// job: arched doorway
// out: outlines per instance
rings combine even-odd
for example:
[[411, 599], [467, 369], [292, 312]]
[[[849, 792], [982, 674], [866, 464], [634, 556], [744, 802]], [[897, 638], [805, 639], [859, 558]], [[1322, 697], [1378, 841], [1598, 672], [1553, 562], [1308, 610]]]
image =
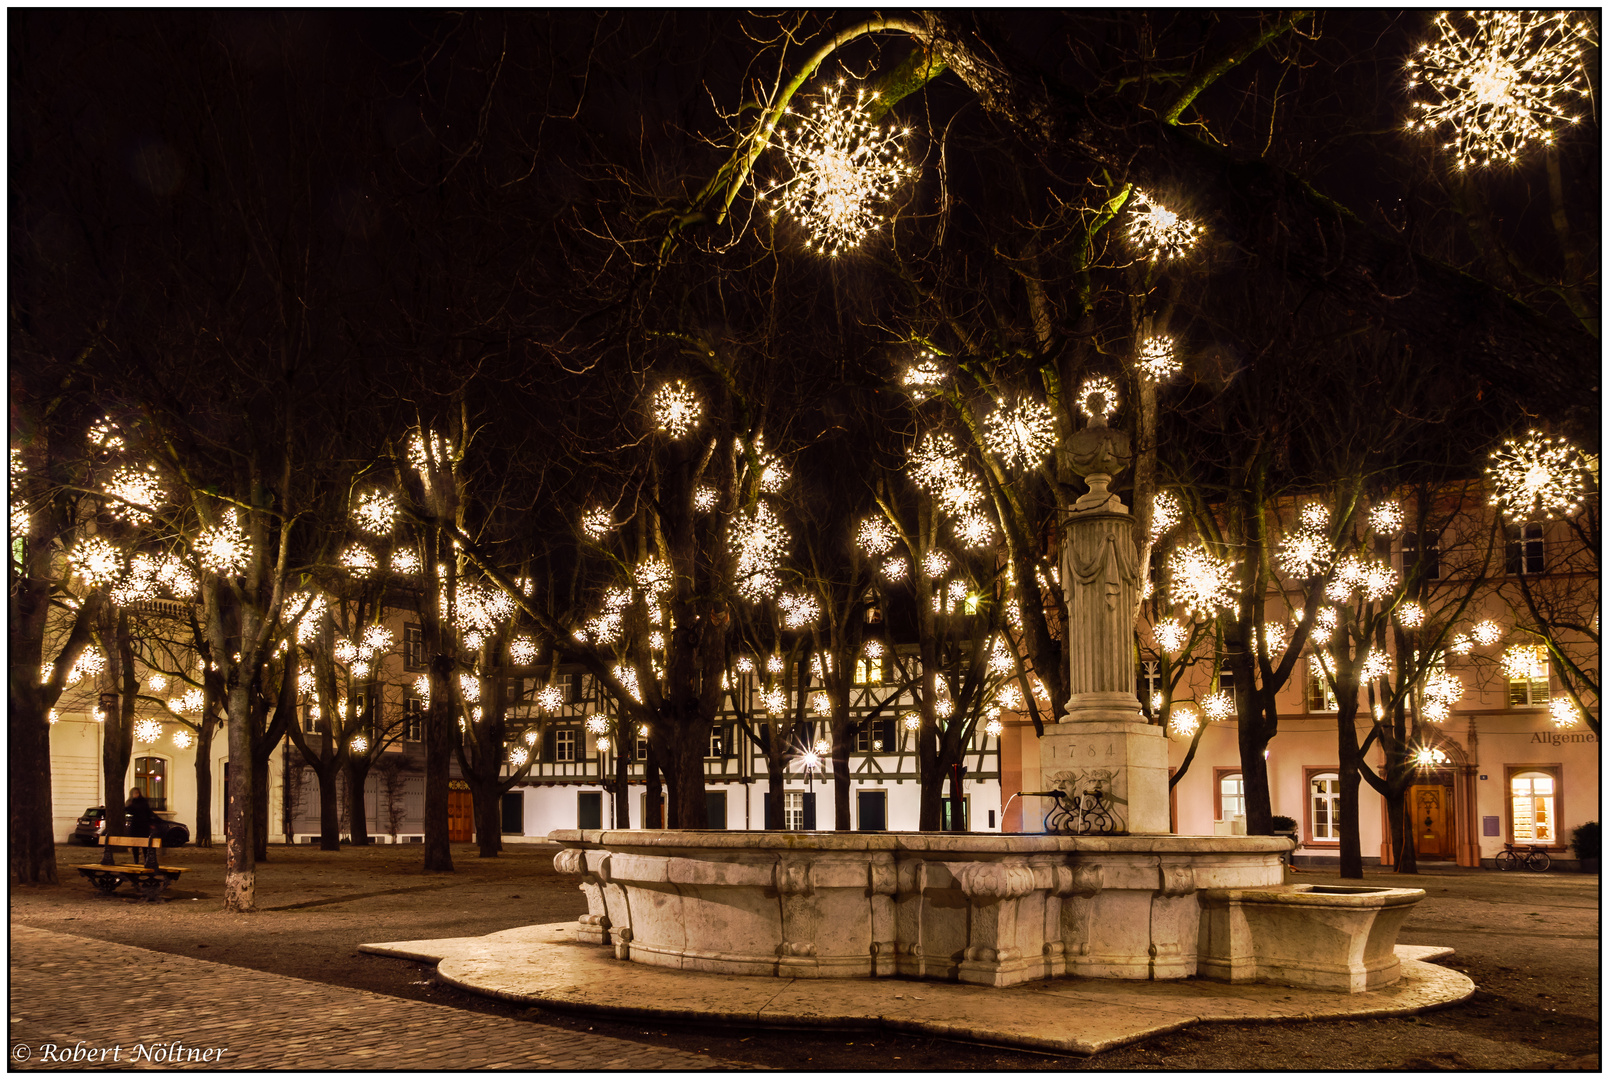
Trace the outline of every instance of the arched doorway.
[[[1432, 730], [1423, 739], [1427, 760], [1416, 768], [1414, 777], [1404, 796], [1405, 823], [1413, 840], [1417, 859], [1424, 862], [1446, 861], [1469, 866], [1479, 865], [1474, 796], [1475, 767], [1463, 746], [1443, 732]], [[1394, 865], [1388, 822], [1383, 822], [1382, 864]]]

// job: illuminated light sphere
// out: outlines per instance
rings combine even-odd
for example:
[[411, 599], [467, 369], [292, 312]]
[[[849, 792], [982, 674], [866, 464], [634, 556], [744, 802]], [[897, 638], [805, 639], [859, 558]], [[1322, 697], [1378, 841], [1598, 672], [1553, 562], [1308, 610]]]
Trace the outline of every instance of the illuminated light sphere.
[[516, 745], [510, 749], [507, 756], [509, 764], [517, 769], [524, 767], [530, 759], [530, 753], [526, 746]]
[[620, 611], [628, 607], [631, 602], [631, 591], [627, 588], [613, 588], [605, 592], [603, 606], [610, 611]]
[[760, 490], [765, 493], [775, 494], [781, 492], [790, 476], [789, 470], [773, 455], [767, 455], [762, 461], [759, 483]]
[[938, 492], [956, 476], [963, 473], [966, 466], [965, 455], [960, 449], [953, 435], [943, 432], [929, 432], [921, 437], [908, 455], [908, 461], [913, 481], [926, 490]]
[[998, 738], [1002, 733], [1004, 727], [1002, 722], [997, 718], [992, 718], [985, 723], [984, 730], [986, 735]]
[[1564, 698], [1554, 698], [1549, 704], [1550, 717], [1555, 725], [1560, 728], [1570, 728], [1575, 726], [1579, 720], [1580, 714], [1574, 703]]
[[378, 566], [378, 562], [374, 554], [361, 544], [354, 543], [343, 552], [340, 558], [341, 564], [357, 579], [367, 578]]
[[599, 735], [595, 741], [595, 745], [598, 751], [605, 753], [611, 749], [612, 743], [611, 739], [606, 735]]
[[158, 580], [165, 584], [175, 597], [191, 597], [197, 592], [198, 583], [186, 565], [177, 556], [169, 555], [164, 558], [157, 571]]
[[550, 713], [556, 713], [563, 705], [563, 693], [557, 685], [546, 685], [538, 692], [535, 699], [541, 709]]
[[716, 506], [718, 493], [714, 487], [707, 485], [701, 485], [695, 489], [693, 500], [695, 508], [701, 512], [709, 512]]
[[939, 577], [948, 571], [952, 565], [952, 561], [946, 553], [938, 549], [932, 549], [923, 555], [922, 564], [925, 573], [931, 577]]
[[870, 638], [865, 641], [862, 651], [865, 656], [869, 658], [876, 659], [881, 658], [885, 652], [885, 648], [883, 643], [880, 639], [874, 638]]
[[780, 673], [784, 670], [784, 663], [783, 658], [779, 655], [774, 654], [767, 658], [766, 665], [768, 672], [775, 674]]
[[1153, 713], [1159, 713], [1163, 707], [1165, 700], [1164, 695], [1160, 692], [1154, 692], [1151, 696], [1150, 703]]
[[438, 470], [450, 471], [453, 455], [452, 443], [435, 431], [430, 432], [428, 447], [425, 439], [416, 430], [410, 438], [407, 451], [408, 459], [415, 470], [428, 479], [432, 465]]
[[397, 504], [395, 498], [383, 492], [372, 492], [361, 497], [353, 512], [353, 516], [359, 527], [372, 534], [380, 536], [387, 535], [393, 527], [397, 513]]
[[696, 429], [701, 421], [703, 408], [702, 402], [685, 380], [677, 379], [669, 382], [660, 387], [653, 396], [652, 409], [657, 430], [667, 433], [673, 439], [682, 438]]
[[152, 673], [148, 679], [148, 686], [154, 692], [160, 692], [166, 688], [167, 680], [165, 676], [159, 673]]
[[471, 709], [471, 716], [474, 722], [479, 723], [482, 719], [484, 714], [483, 707], [478, 704]]
[[1286, 627], [1279, 623], [1265, 623], [1259, 630], [1264, 649], [1264, 655], [1273, 657], [1280, 653], [1288, 640]]
[[767, 502], [760, 500], [751, 516], [740, 515], [732, 521], [728, 538], [729, 547], [736, 555], [735, 578], [739, 594], [749, 601], [758, 603], [773, 597], [780, 588], [779, 566], [787, 550], [788, 536], [785, 527]]
[[1405, 521], [1404, 513], [1398, 501], [1392, 500], [1378, 504], [1372, 508], [1369, 519], [1371, 527], [1378, 533], [1394, 535], [1402, 529]]
[[819, 715], [827, 715], [831, 710], [831, 702], [829, 696], [824, 692], [819, 691], [811, 694], [809, 701], [809, 707], [811, 711]]
[[995, 532], [993, 524], [988, 517], [980, 513], [970, 513], [962, 516], [954, 526], [955, 538], [966, 548], [981, 548], [990, 546], [994, 542]]
[[1184, 648], [1189, 636], [1188, 630], [1176, 619], [1169, 618], [1157, 622], [1152, 629], [1153, 638], [1161, 649], [1167, 654], [1177, 654]]
[[148, 465], [143, 469], [128, 467], [119, 469], [106, 487], [107, 493], [115, 497], [108, 509], [113, 517], [138, 525], [151, 520], [151, 512], [166, 496], [154, 466]]
[[486, 636], [477, 630], [472, 630], [464, 636], [463, 643], [467, 649], [473, 652], [478, 652], [486, 642]]
[[203, 567], [225, 576], [241, 574], [252, 556], [252, 546], [239, 527], [237, 512], [230, 508], [216, 526], [203, 530], [196, 542], [196, 552]]
[[1395, 613], [1397, 620], [1403, 627], [1411, 629], [1420, 627], [1424, 623], [1425, 613], [1423, 608], [1419, 603], [1412, 601], [1407, 601], [1398, 606]]
[[116, 549], [105, 539], [99, 536], [87, 536], [77, 542], [68, 558], [75, 572], [90, 588], [114, 582], [121, 571], [120, 558]]
[[360, 734], [353, 737], [350, 743], [351, 751], [356, 754], [364, 754], [369, 750], [370, 744], [368, 739], [364, 736]]
[[1493, 620], [1488, 619], [1477, 623], [1472, 630], [1472, 636], [1477, 643], [1482, 646], [1490, 646], [1501, 640], [1504, 635], [1504, 630], [1502, 626]]
[[196, 742], [195, 736], [186, 728], [181, 728], [172, 735], [171, 741], [175, 748], [182, 751], [190, 749]]
[[1224, 720], [1235, 713], [1235, 705], [1233, 697], [1229, 693], [1222, 691], [1217, 691], [1204, 696], [1200, 702], [1202, 713], [1213, 721]]
[[359, 652], [357, 645], [345, 638], [336, 642], [332, 651], [333, 656], [336, 661], [347, 665], [356, 658]]
[[779, 686], [771, 686], [761, 690], [759, 694], [760, 703], [765, 710], [775, 715], [783, 713], [787, 707], [787, 697], [785, 691]]
[[993, 674], [1008, 675], [1016, 669], [1016, 658], [1004, 642], [997, 639], [991, 651], [988, 663], [988, 671]]
[[633, 574], [639, 587], [650, 597], [656, 600], [661, 596], [671, 591], [673, 584], [673, 576], [670, 566], [662, 559], [653, 557], [639, 564]]
[[103, 654], [94, 646], [84, 648], [74, 668], [85, 675], [94, 676], [100, 674], [105, 670], [106, 660]]
[[479, 681], [472, 673], [466, 672], [460, 674], [460, 690], [465, 701], [476, 702], [480, 701], [481, 692]]
[[1510, 647], [1503, 655], [1502, 662], [1505, 673], [1511, 681], [1538, 681], [1548, 679], [1548, 670], [1545, 647], [1537, 645], [1523, 644]]
[[1173, 339], [1165, 335], [1157, 335], [1146, 338], [1139, 347], [1137, 358], [1139, 370], [1146, 379], [1153, 382], [1160, 382], [1181, 371], [1181, 366], [1176, 357]]
[[806, 249], [832, 257], [853, 249], [888, 219], [877, 208], [889, 199], [902, 180], [916, 173], [905, 161], [901, 141], [910, 129], [875, 124], [868, 115], [878, 96], [858, 89], [853, 105], [843, 98], [842, 83], [827, 87], [812, 109], [802, 114], [786, 109], [787, 118], [775, 132], [792, 176], [761, 195], [762, 200], [773, 199], [807, 233]]
[[908, 571], [908, 561], [901, 556], [887, 560], [883, 565], [882, 572], [885, 577], [892, 582], [904, 580]]
[[934, 712], [940, 719], [945, 719], [953, 715], [954, 709], [954, 703], [947, 697], [941, 697], [934, 703]]
[[510, 644], [510, 657], [515, 664], [525, 666], [535, 662], [537, 655], [537, 648], [535, 643], [529, 636], [521, 636], [513, 640]]
[[163, 726], [160, 722], [150, 719], [142, 719], [135, 723], [133, 733], [134, 741], [145, 744], [151, 744], [156, 742], [163, 736]]
[[415, 575], [421, 571], [421, 563], [418, 554], [411, 549], [399, 549], [392, 554], [390, 567], [393, 573]]
[[665, 638], [662, 632], [656, 630], [651, 633], [649, 637], [650, 648], [655, 651], [662, 651], [665, 647]]
[[584, 513], [581, 520], [581, 528], [586, 535], [595, 540], [600, 539], [609, 533], [614, 527], [610, 511], [601, 507], [594, 507]]
[[865, 518], [859, 525], [856, 535], [856, 543], [862, 551], [871, 556], [880, 556], [892, 550], [897, 540], [893, 526], [881, 515]]
[[1169, 726], [1175, 734], [1185, 737], [1193, 736], [1200, 726], [1201, 714], [1191, 707], [1178, 705], [1172, 709]]
[[601, 715], [594, 714], [585, 720], [585, 726], [587, 731], [595, 735], [603, 734], [607, 731], [608, 725], [607, 718]]
[[747, 674], [753, 673], [755, 669], [754, 661], [749, 656], [739, 656], [734, 663], [734, 669], [740, 673]]
[[1195, 245], [1203, 231], [1201, 226], [1166, 208], [1145, 192], [1136, 187], [1129, 202], [1130, 217], [1128, 234], [1130, 242], [1144, 254], [1154, 260], [1183, 256]]
[[977, 478], [968, 473], [955, 473], [933, 491], [942, 512], [953, 515], [965, 515], [975, 511], [984, 499], [984, 490]]
[[1003, 707], [1017, 712], [1025, 707], [1025, 701], [1019, 685], [1014, 681], [1004, 685], [999, 692], [999, 701]]
[[1177, 549], [1169, 559], [1170, 594], [1174, 600], [1204, 618], [1211, 618], [1217, 609], [1230, 606], [1233, 601], [1233, 567], [1229, 563], [1219, 560], [1201, 546]]
[[1182, 509], [1178, 498], [1174, 493], [1166, 491], [1158, 491], [1153, 498], [1150, 536], [1153, 541], [1159, 539], [1178, 525], [1182, 518]]
[[1460, 700], [1464, 693], [1463, 683], [1458, 677], [1443, 670], [1437, 670], [1426, 676], [1424, 694], [1428, 700], [1439, 701], [1450, 705]]
[[1580, 453], [1563, 439], [1553, 439], [1533, 430], [1523, 439], [1510, 439], [1490, 455], [1487, 471], [1492, 489], [1491, 505], [1497, 506], [1506, 518], [1522, 521], [1539, 513], [1547, 517], [1574, 512], [1580, 508], [1586, 472]]
[[392, 633], [386, 626], [375, 624], [366, 628], [362, 640], [362, 651], [371, 654], [388, 652], [392, 646], [394, 638]]
[[350, 668], [350, 674], [352, 679], [361, 681], [367, 679], [371, 673], [371, 665], [366, 661], [360, 660], [354, 662]]
[[1301, 527], [1306, 530], [1322, 531], [1328, 529], [1329, 519], [1329, 509], [1322, 504], [1318, 503], [1308, 503], [1303, 506], [1300, 515]]
[[533, 728], [525, 730], [521, 737], [528, 746], [535, 744], [539, 737], [539, 731]]
[[825, 757], [830, 754], [830, 743], [825, 739], [818, 739], [813, 742], [813, 748], [818, 755]]
[[1077, 401], [1080, 411], [1091, 420], [1108, 418], [1116, 411], [1118, 404], [1117, 388], [1113, 380], [1103, 375], [1095, 375], [1085, 379], [1078, 390]]
[[914, 401], [919, 404], [931, 396], [942, 383], [945, 377], [945, 371], [931, 351], [924, 350], [913, 363], [906, 368], [902, 374], [901, 382]]
[[1013, 404], [1003, 403], [985, 420], [985, 428], [990, 440], [990, 449], [1002, 459], [1008, 467], [1031, 468], [1046, 457], [1056, 445], [1056, 426], [1054, 416], [1046, 405], [1024, 395]]
[[108, 417], [100, 420], [91, 425], [87, 437], [91, 445], [104, 449], [111, 450], [120, 449], [125, 445], [114, 422]]
[[1421, 719], [1434, 723], [1444, 723], [1450, 718], [1451, 712], [1449, 705], [1445, 701], [1429, 700], [1424, 703], [1420, 710]]
[[1309, 658], [1309, 665], [1312, 673], [1316, 676], [1322, 678], [1328, 678], [1336, 669], [1334, 659], [1329, 653], [1322, 651], [1314, 651]]
[[1436, 36], [1419, 47], [1407, 63], [1409, 89], [1415, 93], [1407, 129], [1448, 139], [1440, 145], [1453, 156], [1458, 168], [1516, 163], [1531, 145], [1552, 145], [1559, 130], [1577, 122], [1590, 91], [1583, 68], [1583, 46], [1595, 45], [1590, 25], [1561, 11], [1484, 10], [1437, 14], [1433, 24]]
[[25, 505], [14, 502], [10, 504], [9, 513], [10, 534], [13, 540], [26, 537], [29, 531], [29, 516]]
[[901, 719], [905, 730], [913, 732], [919, 730], [921, 723], [921, 718], [919, 714], [915, 712], [906, 712]]
[[1387, 654], [1377, 650], [1371, 650], [1364, 658], [1360, 666], [1360, 679], [1364, 681], [1372, 681], [1387, 677], [1392, 671], [1392, 658]]
[[1382, 562], [1372, 562], [1365, 569], [1360, 587], [1365, 597], [1373, 601], [1383, 600], [1394, 591], [1397, 581], [1397, 573], [1391, 566]]
[[1422, 746], [1414, 752], [1413, 760], [1417, 766], [1426, 768], [1438, 766], [1444, 764], [1449, 760], [1446, 754], [1437, 748]]
[[1471, 637], [1465, 634], [1454, 635], [1449, 645], [1449, 651], [1456, 655], [1468, 655], [1474, 647], [1474, 643]]

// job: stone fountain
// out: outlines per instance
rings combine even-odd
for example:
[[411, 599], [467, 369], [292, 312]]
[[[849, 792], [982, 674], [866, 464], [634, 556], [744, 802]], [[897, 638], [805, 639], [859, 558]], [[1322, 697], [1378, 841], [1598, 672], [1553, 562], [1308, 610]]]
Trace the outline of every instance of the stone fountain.
[[861, 978], [905, 976], [1003, 987], [1067, 975], [1107, 979], [1181, 979], [1195, 976], [1357, 992], [1389, 985], [1399, 977], [1396, 934], [1423, 890], [1286, 885], [1282, 857], [1293, 845], [1279, 837], [1184, 837], [1169, 834], [1167, 745], [1163, 727], [1146, 722], [1136, 697], [1131, 640], [1140, 584], [1134, 517], [1107, 485], [1129, 460], [1127, 436], [1106, 426], [1098, 399], [1092, 423], [1070, 441], [1070, 460], [1089, 486], [1066, 520], [1061, 572], [1069, 605], [1070, 700], [1062, 721], [1040, 739], [1040, 771], [1023, 776], [1028, 787], [1056, 793], [1095, 829], [1079, 835], [695, 831], [556, 831], [558, 871], [578, 874], [589, 907], [576, 926], [578, 941], [611, 948], [618, 959], [685, 970], [782, 977]]

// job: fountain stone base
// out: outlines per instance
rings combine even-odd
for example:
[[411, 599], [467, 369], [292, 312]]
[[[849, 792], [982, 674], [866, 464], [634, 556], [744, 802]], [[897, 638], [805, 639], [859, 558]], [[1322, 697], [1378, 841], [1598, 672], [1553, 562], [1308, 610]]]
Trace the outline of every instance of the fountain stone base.
[[1367, 917], [1365, 899], [1351, 893], [1327, 896], [1284, 884], [1281, 856], [1292, 845], [1280, 837], [1078, 836], [1008, 834], [569, 830], [549, 834], [565, 848], [554, 859], [558, 871], [579, 874], [589, 908], [576, 925], [578, 941], [612, 948], [618, 959], [684, 970], [783, 977], [862, 978], [909, 976], [1003, 987], [1066, 975], [1108, 979], [1177, 979], [1200, 975], [1234, 981], [1250, 979], [1352, 990], [1372, 989], [1396, 977], [1380, 960], [1395, 944], [1396, 929], [1422, 890], [1394, 890], [1379, 919]]

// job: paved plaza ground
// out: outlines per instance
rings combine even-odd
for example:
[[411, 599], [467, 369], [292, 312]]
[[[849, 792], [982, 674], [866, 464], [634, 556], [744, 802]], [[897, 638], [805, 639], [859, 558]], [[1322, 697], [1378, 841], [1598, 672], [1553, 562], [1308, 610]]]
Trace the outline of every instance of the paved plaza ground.
[[[1479, 988], [1468, 1002], [1415, 1017], [1299, 1023], [1203, 1023], [1091, 1057], [1060, 1057], [880, 1031], [813, 1033], [604, 1020], [479, 997], [441, 984], [428, 964], [359, 953], [360, 942], [463, 937], [573, 918], [585, 908], [574, 879], [552, 871], [552, 849], [522, 846], [486, 861], [468, 845], [455, 847], [456, 874], [424, 874], [418, 849], [382, 847], [333, 853], [275, 847], [258, 873], [259, 914], [238, 917], [221, 912], [222, 850], [185, 849], [171, 861], [193, 868], [167, 904], [153, 905], [98, 894], [69, 867], [93, 860], [88, 851], [59, 850], [64, 884], [11, 892], [11, 1068], [97, 1068], [90, 1049], [121, 1054], [111, 1067], [217, 1069], [220, 1060], [170, 1060], [228, 1046], [220, 1065], [233, 1069], [720, 1069], [765, 1067], [788, 1070], [1291, 1069], [1598, 1069], [1600, 1042], [1599, 878], [1575, 873], [1511, 874], [1433, 866], [1412, 880], [1370, 871], [1369, 881], [1420, 886], [1428, 892], [1399, 937], [1404, 944], [1452, 946], [1457, 953], [1443, 963], [1470, 976]], [[82, 1043], [78, 1062], [42, 1061], [78, 1047]], [[1313, 872], [1303, 880], [1335, 880], [1334, 873]]]

